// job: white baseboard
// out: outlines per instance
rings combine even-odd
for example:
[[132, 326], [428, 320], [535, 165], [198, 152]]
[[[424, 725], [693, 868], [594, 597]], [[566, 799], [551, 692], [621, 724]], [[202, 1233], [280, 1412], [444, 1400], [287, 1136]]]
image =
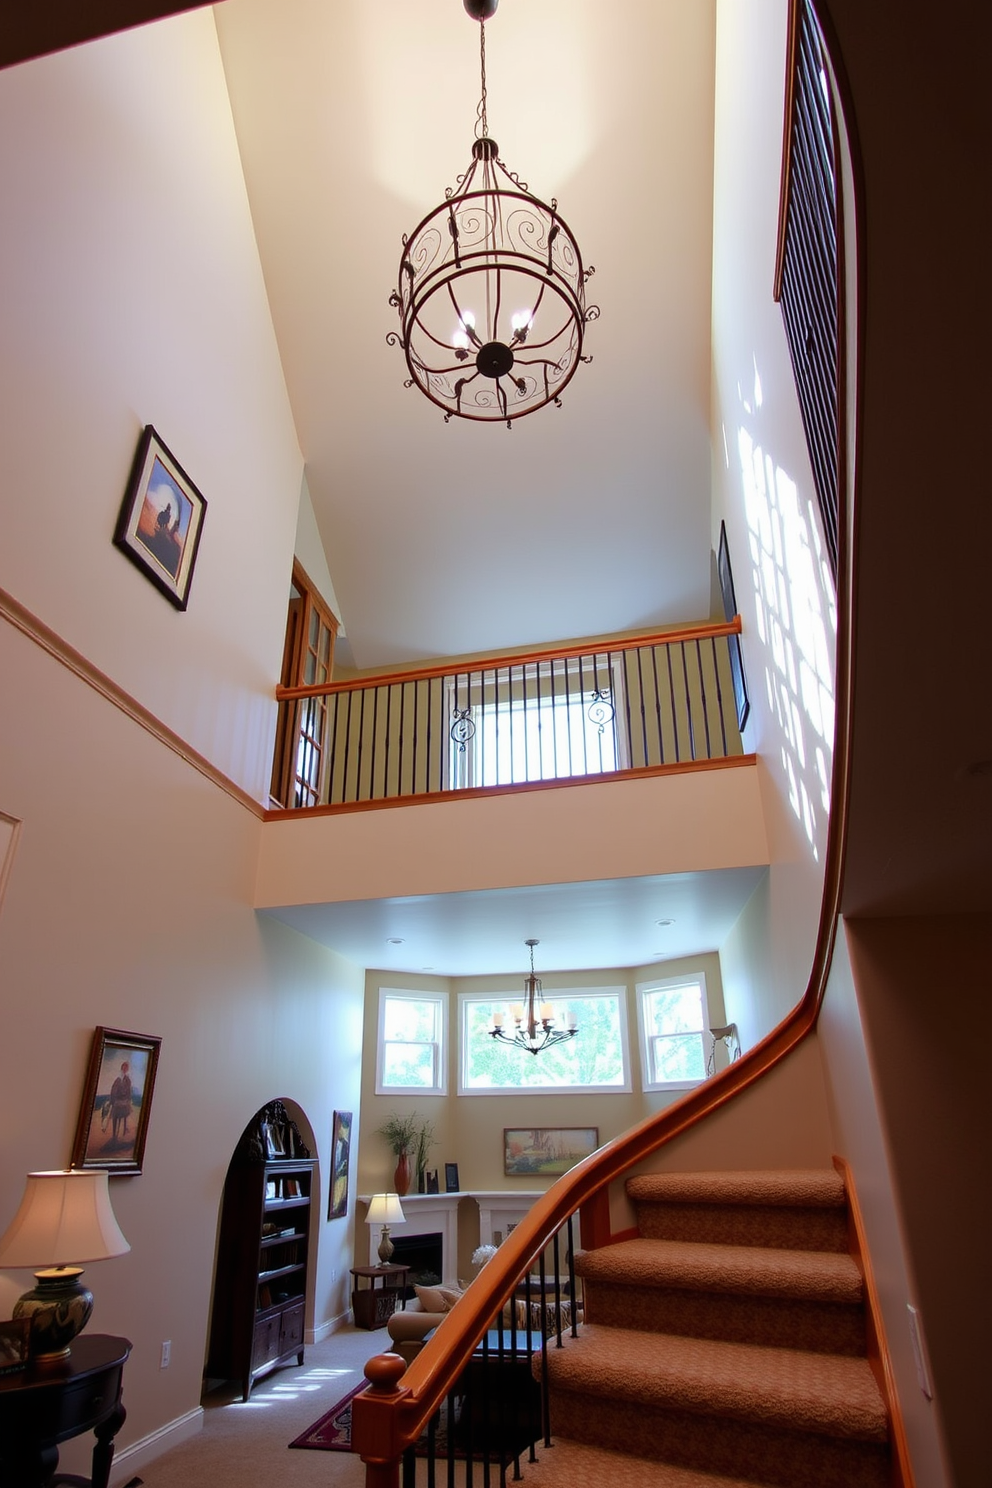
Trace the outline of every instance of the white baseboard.
[[204, 1413], [203, 1408], [199, 1406], [127, 1447], [115, 1451], [110, 1482], [112, 1488], [120, 1488], [143, 1467], [162, 1454], [194, 1436], [202, 1429]]
[[345, 1312], [328, 1320], [311, 1330], [307, 1330], [305, 1340], [307, 1344], [314, 1344], [322, 1341], [345, 1326], [350, 1321], [350, 1312]]

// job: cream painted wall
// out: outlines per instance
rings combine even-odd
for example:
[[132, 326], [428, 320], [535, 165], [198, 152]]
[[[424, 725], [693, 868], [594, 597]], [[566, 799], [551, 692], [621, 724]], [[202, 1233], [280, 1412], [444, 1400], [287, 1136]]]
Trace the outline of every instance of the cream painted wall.
[[[0, 584], [245, 788], [261, 795], [267, 783], [275, 681], [280, 660], [302, 470], [262, 283], [210, 12], [203, 11], [0, 73], [0, 256], [4, 395], [0, 402]], [[14, 628], [0, 621], [0, 667], [7, 704], [0, 713], [0, 815], [21, 823], [0, 916], [0, 980], [4, 1018], [0, 1073], [6, 1119], [0, 1135], [0, 1230], [16, 1211], [25, 1172], [67, 1164], [94, 1026], [158, 1034], [163, 1040], [143, 1174], [112, 1182], [113, 1201], [131, 1254], [87, 1268], [97, 1299], [92, 1328], [131, 1337], [123, 1449], [197, 1425], [222, 1186], [235, 1141], [259, 1105], [282, 1096], [303, 1112], [324, 1164], [334, 1106], [358, 1111], [363, 972], [281, 925], [257, 920], [252, 904], [260, 822]], [[209, 501], [188, 611], [179, 614], [110, 543], [139, 430], [153, 422]], [[326, 1177], [321, 1166], [318, 1264], [306, 1319], [312, 1335], [346, 1312], [354, 1219], [325, 1222]], [[13, 1272], [0, 1276], [0, 1313], [7, 1311], [31, 1277]], [[66, 1470], [84, 1470], [86, 1444], [69, 1443], [62, 1454]], [[160, 1345], [172, 1340], [172, 1366], [159, 1370]], [[142, 1449], [118, 1462], [140, 1467]]]
[[[631, 781], [621, 781], [420, 805], [408, 810], [378, 810], [270, 823], [263, 837], [255, 902], [258, 908], [508, 886], [520, 883], [519, 841], [528, 840], [528, 883], [553, 883], [766, 864], [767, 846], [755, 766], [746, 766]], [[581, 809], [577, 809], [576, 790], [581, 790]]]
[[[23, 825], [0, 918], [0, 973], [5, 1013], [0, 1072], [8, 1118], [0, 1135], [0, 1227], [5, 1227], [17, 1206], [25, 1172], [68, 1163], [93, 1027], [101, 1025], [160, 1035], [163, 1041], [143, 1175], [112, 1181], [113, 1203], [132, 1253], [91, 1267], [97, 1300], [92, 1328], [126, 1335], [136, 1346], [127, 1370], [128, 1418], [121, 1443], [131, 1444], [199, 1407], [220, 1202], [228, 1162], [244, 1125], [264, 1102], [281, 1096], [299, 1104], [314, 1131], [320, 1160], [319, 1263], [306, 1326], [320, 1329], [346, 1311], [353, 1219], [325, 1224], [326, 1164], [333, 1107], [359, 1110], [358, 1048], [361, 1037], [362, 973], [341, 958], [277, 923], [259, 921], [249, 903], [260, 822], [24, 638], [3, 625], [0, 629], [0, 662], [7, 685], [24, 706], [0, 717], [0, 801]], [[2, 1277], [3, 1298], [10, 1305], [31, 1278], [14, 1272]], [[172, 1340], [172, 1367], [159, 1371], [159, 1349], [162, 1340]]]
[[[537, 1179], [523, 1183], [504, 1177], [502, 1135], [505, 1126], [597, 1126], [603, 1144], [653, 1112], [675, 1102], [680, 1093], [644, 1093], [641, 1087], [641, 1060], [638, 1042], [636, 984], [702, 970], [706, 978], [710, 1020], [716, 1027], [724, 1022], [720, 958], [715, 952], [695, 958], [664, 961], [640, 967], [556, 973], [542, 971], [542, 986], [548, 991], [564, 988], [622, 986], [625, 990], [633, 1090], [625, 1093], [458, 1095], [458, 996], [467, 992], [500, 994], [517, 999], [522, 987], [522, 974], [451, 979], [371, 971], [367, 972], [362, 1081], [363, 1134], [359, 1149], [358, 1180], [362, 1193], [391, 1186], [394, 1160], [376, 1129], [392, 1110], [404, 1115], [414, 1112], [435, 1124], [438, 1143], [431, 1153], [431, 1165], [443, 1169], [444, 1162], [458, 1162], [461, 1189], [491, 1191], [550, 1187], [550, 1181]], [[448, 1095], [444, 1097], [377, 1096], [374, 1091], [379, 989], [383, 986], [448, 992]]]
[[819, 516], [813, 513], [814, 492], [781, 314], [772, 297], [776, 247], [788, 5], [780, 0], [718, 0], [713, 302], [713, 543], [717, 545], [721, 517], [727, 526], [751, 705], [743, 746], [759, 755], [758, 773], [772, 868], [721, 952], [728, 1014], [739, 1025], [746, 1048], [758, 1041], [799, 1000], [808, 978], [819, 913], [833, 729], [832, 689], [835, 618], [831, 584], [817, 555]]
[[[3, 354], [8, 372], [0, 405], [0, 487], [5, 495], [0, 584], [258, 799], [265, 800], [302, 468], [263, 284], [211, 11], [202, 10], [6, 70], [0, 77], [0, 262]], [[187, 611], [178, 613], [111, 542], [135, 448], [145, 424], [153, 424], [208, 502]]]
[[[939, 1403], [928, 1401], [919, 1389], [907, 1317], [907, 1302], [920, 1307], [920, 1297], [905, 1250], [904, 1212], [894, 1185], [890, 1141], [882, 1125], [876, 1091], [876, 1060], [866, 1047], [861, 1003], [864, 995], [856, 991], [851, 966], [850, 944], [861, 936], [857, 927], [848, 924], [838, 938], [817, 1031], [822, 1048], [835, 1149], [849, 1162], [869, 1241], [872, 1267], [880, 1297], [888, 1347], [893, 1363], [899, 1399], [918, 1483], [938, 1488], [950, 1481], [944, 1456]], [[913, 1081], [909, 1098], [915, 1103], [924, 1083]], [[932, 1213], [931, 1195], [925, 1194], [924, 1203]], [[923, 1327], [927, 1329], [928, 1308], [923, 1313]], [[966, 1177], [965, 1191], [973, 1187]]]
[[[319, 533], [308, 484], [304, 473], [301, 488], [295, 542], [295, 554], [318, 592], [330, 609], [340, 621], [341, 617], [340, 605], [337, 601], [322, 542]], [[344, 635], [343, 627], [338, 630], [338, 640]]]

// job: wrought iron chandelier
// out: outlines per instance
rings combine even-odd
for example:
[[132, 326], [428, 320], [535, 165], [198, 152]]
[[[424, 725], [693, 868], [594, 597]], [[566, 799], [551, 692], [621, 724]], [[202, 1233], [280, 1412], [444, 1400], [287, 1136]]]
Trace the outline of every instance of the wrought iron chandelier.
[[524, 980], [524, 1003], [511, 1006], [510, 1016], [515, 1026], [513, 1033], [504, 1030], [505, 1015], [498, 1012], [493, 1014], [493, 1023], [488, 1031], [491, 1037], [523, 1049], [535, 1055], [547, 1048], [575, 1037], [578, 1031], [576, 1017], [570, 1014], [566, 1028], [554, 1028], [555, 1017], [550, 1003], [541, 1001], [542, 985], [534, 970], [534, 947], [540, 943], [537, 939], [529, 939], [524, 942], [530, 948], [530, 973]]
[[399, 314], [402, 329], [388, 333], [387, 342], [402, 346], [411, 376], [404, 386], [416, 386], [450, 417], [507, 424], [552, 402], [561, 407], [560, 395], [581, 362], [592, 361], [582, 350], [585, 324], [599, 317], [599, 307], [585, 305], [585, 286], [594, 268], [583, 269], [577, 241], [557, 211], [557, 201], [545, 205], [499, 160], [498, 145], [488, 134], [485, 23], [496, 11], [498, 0], [463, 0], [468, 15], [479, 22], [481, 86], [471, 164], [445, 198], [404, 240], [397, 286], [389, 300]]

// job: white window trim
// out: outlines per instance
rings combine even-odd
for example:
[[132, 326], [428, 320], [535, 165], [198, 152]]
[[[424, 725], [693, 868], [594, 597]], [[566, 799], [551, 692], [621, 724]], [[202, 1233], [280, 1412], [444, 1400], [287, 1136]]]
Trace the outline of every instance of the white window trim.
[[[449, 742], [444, 754], [442, 789], [464, 789], [476, 786], [477, 756], [476, 714], [479, 706], [478, 700], [486, 685], [485, 672], [466, 692], [458, 685], [462, 673], [445, 678], [444, 716]], [[630, 763], [630, 743], [627, 731], [627, 714], [625, 674], [621, 654], [596, 653], [595, 660], [603, 665], [610, 677], [611, 704], [613, 711], [614, 745], [617, 771], [628, 768]], [[473, 733], [470, 739], [459, 747], [451, 738], [456, 702], [467, 700]], [[528, 776], [529, 780], [544, 780], [589, 778], [579, 773], [572, 775], [561, 773]], [[578, 674], [580, 658], [566, 658], [564, 664], [569, 674]], [[536, 696], [528, 699], [528, 705], [536, 710], [539, 704]], [[545, 696], [540, 701], [540, 706], [547, 706], [551, 699]], [[532, 672], [537, 664], [530, 664]]]
[[[581, 1094], [591, 1096], [624, 1094], [633, 1092], [627, 1010], [626, 986], [582, 987], [543, 989], [542, 1002], [573, 1002], [580, 998], [612, 996], [617, 1000], [619, 1011], [622, 1069], [622, 1082], [608, 1085], [570, 1085], [470, 1086], [464, 1083], [466, 1044], [468, 1033], [465, 1009], [469, 1003], [518, 1003], [523, 1000], [519, 984], [505, 990], [499, 989], [488, 992], [458, 993], [458, 1044], [457, 1095], [471, 1097], [515, 1097]], [[578, 1038], [582, 1038], [580, 1013]]]
[[667, 979], [658, 979], [636, 984], [639, 1042], [641, 1061], [642, 1087], [645, 1092], [662, 1092], [694, 1089], [706, 1079], [707, 1074], [697, 1080], [658, 1081], [653, 1079], [653, 1061], [651, 1047], [653, 1032], [648, 1028], [647, 1003], [648, 994], [679, 987], [697, 986], [701, 989], [703, 1025], [700, 1036], [703, 1050], [704, 1070], [708, 1069], [713, 1043], [709, 1030], [710, 1020], [705, 973], [701, 971]]
[[[376, 1048], [376, 1074], [375, 1095], [413, 1095], [424, 1096], [447, 1095], [447, 1063], [448, 993], [444, 991], [422, 991], [380, 986], [379, 997]], [[384, 1025], [387, 999], [403, 999], [420, 1002], [434, 1002], [437, 1006], [435, 1026], [436, 1031], [435, 1082], [432, 1086], [409, 1086], [386, 1084], [383, 1077]]]

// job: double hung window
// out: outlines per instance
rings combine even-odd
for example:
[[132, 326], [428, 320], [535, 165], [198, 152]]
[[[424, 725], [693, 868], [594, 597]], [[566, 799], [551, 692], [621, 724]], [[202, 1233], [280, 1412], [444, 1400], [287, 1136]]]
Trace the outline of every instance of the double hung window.
[[447, 993], [419, 993], [396, 989], [380, 988], [376, 1094], [446, 1094], [445, 1030], [447, 1021]]
[[690, 977], [639, 984], [637, 988], [644, 1084], [645, 1090], [688, 1089], [706, 1078], [709, 1040], [705, 977], [701, 972]]

